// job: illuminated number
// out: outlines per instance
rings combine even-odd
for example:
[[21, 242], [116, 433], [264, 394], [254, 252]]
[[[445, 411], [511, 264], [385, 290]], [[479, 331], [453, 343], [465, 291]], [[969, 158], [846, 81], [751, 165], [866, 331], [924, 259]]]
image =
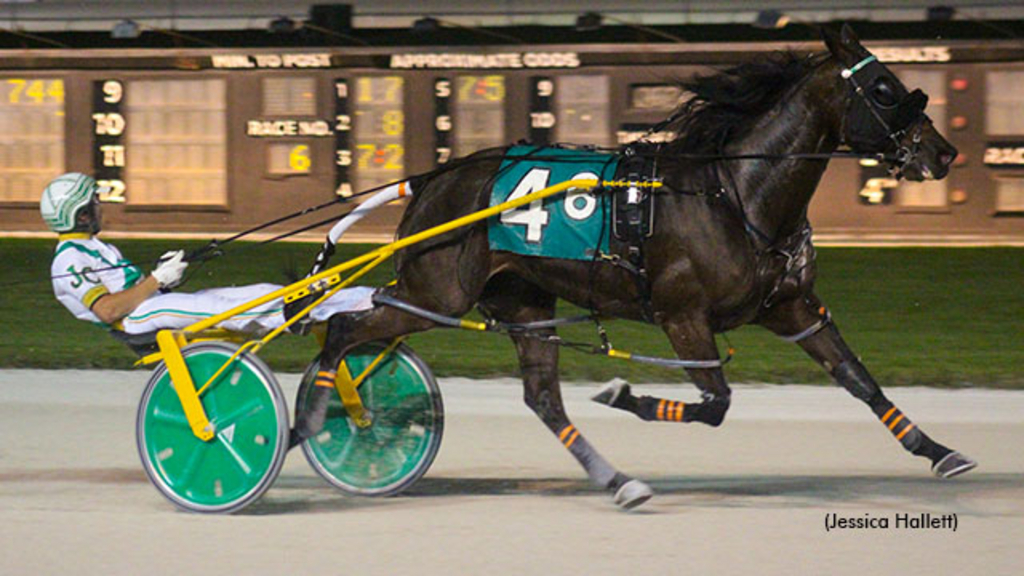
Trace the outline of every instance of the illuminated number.
[[377, 151], [377, 147], [372, 144], [358, 144], [357, 149], [362, 151], [358, 158], [358, 167], [363, 169], [370, 168], [369, 163]]
[[358, 102], [364, 102], [368, 103], [373, 101], [371, 78], [363, 77], [357, 80], [358, 84]]
[[336, 195], [344, 197], [349, 197], [353, 195], [353, 191], [350, 183], [345, 182], [338, 187], [336, 191]]
[[878, 178], [870, 178], [865, 183], [859, 194], [863, 202], [869, 204], [884, 204], [887, 199], [889, 189], [893, 189], [899, 187], [899, 183], [895, 178], [880, 177]]
[[382, 129], [385, 134], [392, 136], [398, 136], [402, 134], [404, 130], [404, 116], [402, 112], [397, 110], [389, 110], [384, 113], [382, 117]]
[[125, 126], [125, 120], [121, 114], [115, 113], [94, 113], [92, 117], [96, 123], [95, 128], [95, 134], [102, 135], [118, 136], [123, 133]]
[[113, 104], [121, 101], [123, 97], [123, 86], [119, 81], [109, 80], [103, 83], [102, 90], [104, 94], [104, 102]]
[[305, 145], [296, 145], [289, 154], [289, 165], [291, 169], [297, 172], [305, 172], [309, 171], [311, 163], [309, 155], [309, 146]]
[[550, 112], [530, 112], [531, 122], [531, 128], [540, 128], [547, 129], [553, 127], [556, 122], [556, 118], [554, 114]]
[[[526, 242], [537, 243], [541, 242], [544, 227], [549, 223], [549, 214], [543, 207], [543, 200], [535, 200], [527, 206], [506, 211], [501, 213], [500, 221], [504, 224], [526, 226]], [[539, 168], [533, 168], [522, 178], [505, 201], [511, 201], [546, 188], [551, 170]]]
[[[593, 214], [597, 206], [597, 199], [587, 190], [581, 190], [573, 188], [568, 191], [564, 201], [563, 207], [566, 214], [570, 219], [580, 221], [585, 220]], [[571, 180], [581, 180], [598, 179], [597, 174], [590, 172], [582, 172], [572, 176]]]
[[384, 78], [386, 86], [385, 90], [384, 101], [387, 103], [393, 103], [398, 101], [398, 97], [403, 84], [403, 78], [396, 76], [389, 76]]
[[125, 163], [125, 149], [123, 145], [104, 145], [99, 147], [103, 155], [103, 165], [107, 167], [124, 167]]
[[499, 102], [503, 101], [505, 94], [504, 79], [502, 76], [492, 75], [483, 78], [483, 94], [484, 98], [490, 101]]
[[476, 76], [464, 76], [459, 78], [459, 86], [458, 97], [460, 101], [467, 101], [471, 99], [472, 91], [478, 79]]
[[99, 202], [118, 203], [124, 203], [126, 200], [125, 196], [126, 184], [121, 180], [98, 180], [97, 185], [101, 187], [110, 188], [109, 191], [100, 193], [98, 196]]
[[45, 87], [45, 83], [41, 80], [33, 80], [26, 91], [25, 89], [25, 94], [33, 99], [35, 103], [40, 104], [44, 101], [46, 96]]
[[438, 153], [437, 161], [440, 165], [448, 162], [451, 156], [451, 147], [440, 147], [436, 149], [437, 155]]
[[392, 152], [388, 157], [383, 168], [386, 170], [402, 170], [402, 160], [404, 156], [404, 146], [397, 144], [388, 144], [386, 149]]
[[336, 150], [336, 164], [340, 166], [350, 166], [352, 162], [352, 154], [350, 150]]
[[452, 130], [452, 123], [450, 115], [439, 115], [435, 121], [435, 126], [438, 131], [445, 132]]
[[335, 130], [340, 132], [349, 131], [351, 130], [351, 116], [346, 114], [347, 115], [336, 115], [336, 123]]
[[435, 83], [435, 95], [440, 98], [448, 98], [451, 94], [451, 82], [448, 80], [440, 80]]
[[51, 81], [47, 90], [47, 96], [51, 97], [56, 103], [63, 103], [65, 94], [63, 81], [58, 79], [58, 80]]
[[20, 101], [20, 94], [24, 89], [26, 81], [22, 79], [10, 79], [6, 81], [13, 86], [8, 96], [9, 98], [9, 102], [13, 104], [18, 104]]
[[347, 82], [335, 82], [336, 94], [337, 98], [342, 99], [348, 99], [348, 86]]
[[554, 83], [550, 80], [542, 80], [537, 83], [537, 93], [539, 97], [549, 97], [553, 94], [554, 90]]

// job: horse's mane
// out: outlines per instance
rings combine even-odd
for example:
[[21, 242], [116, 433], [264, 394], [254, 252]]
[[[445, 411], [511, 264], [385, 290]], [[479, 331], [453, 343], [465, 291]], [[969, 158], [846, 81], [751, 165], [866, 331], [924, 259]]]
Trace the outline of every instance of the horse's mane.
[[677, 135], [669, 144], [670, 149], [691, 154], [716, 154], [732, 139], [743, 134], [755, 118], [768, 111], [786, 94], [787, 90], [818, 65], [827, 55], [809, 56], [787, 51], [779, 52], [718, 72], [681, 81], [680, 85], [693, 96], [676, 111], [677, 118], [667, 129], [674, 130]]

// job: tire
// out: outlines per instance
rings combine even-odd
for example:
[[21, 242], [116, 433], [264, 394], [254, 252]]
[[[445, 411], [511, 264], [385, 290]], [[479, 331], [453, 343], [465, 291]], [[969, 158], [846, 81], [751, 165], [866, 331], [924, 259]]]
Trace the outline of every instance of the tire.
[[[441, 444], [444, 422], [444, 410], [440, 390], [430, 369], [408, 346], [400, 345], [359, 385], [359, 394], [372, 419], [370, 427], [360, 429], [352, 422], [337, 395], [332, 396], [324, 429], [302, 443], [303, 452], [314, 470], [329, 483], [348, 495], [380, 497], [396, 495], [414, 484], [431, 466]], [[358, 377], [386, 347], [385, 343], [373, 342], [360, 346], [345, 358], [353, 378]], [[306, 404], [319, 365], [315, 359], [304, 375], [298, 391], [296, 406], [300, 411]]]
[[[142, 395], [136, 419], [137, 446], [143, 466], [150, 480], [161, 494], [181, 509], [202, 513], [231, 513], [240, 510], [260, 497], [275, 480], [283, 464], [287, 450], [289, 425], [287, 405], [280, 387], [271, 370], [256, 355], [244, 353], [204, 393], [201, 399], [206, 414], [216, 431], [214, 440], [203, 442], [192, 433], [164, 362], [153, 373]], [[198, 389], [237, 351], [237, 346], [220, 342], [201, 342], [184, 347], [182, 354]]]

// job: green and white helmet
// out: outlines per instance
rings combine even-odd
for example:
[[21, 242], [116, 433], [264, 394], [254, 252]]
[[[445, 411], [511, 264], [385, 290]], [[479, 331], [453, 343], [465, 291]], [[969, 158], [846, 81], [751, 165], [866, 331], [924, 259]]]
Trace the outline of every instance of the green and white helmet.
[[44, 190], [40, 204], [40, 210], [42, 217], [50, 229], [56, 232], [68, 232], [76, 228], [78, 212], [92, 203], [93, 195], [103, 190], [92, 177], [79, 173], [68, 173], [60, 176], [49, 183]]

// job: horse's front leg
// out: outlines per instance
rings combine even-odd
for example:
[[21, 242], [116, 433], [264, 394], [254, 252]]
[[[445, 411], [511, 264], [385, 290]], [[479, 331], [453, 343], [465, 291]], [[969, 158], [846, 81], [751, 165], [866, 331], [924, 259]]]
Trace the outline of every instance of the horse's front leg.
[[[697, 403], [687, 403], [649, 396], [634, 396], [628, 384], [618, 382], [610, 384], [593, 397], [594, 401], [628, 411], [647, 421], [699, 422], [714, 426], [722, 424], [730, 404], [731, 392], [721, 369], [715, 368], [687, 369], [688, 374], [702, 393], [702, 401]], [[676, 319], [662, 323], [662, 327], [679, 358], [687, 360], [720, 360], [712, 331], [706, 321], [689, 319]]]
[[[524, 387], [524, 401], [583, 467], [594, 484], [611, 491], [616, 504], [627, 509], [634, 508], [649, 499], [653, 493], [649, 486], [618, 471], [602, 457], [568, 418], [562, 400], [558, 375], [558, 345], [546, 340], [556, 334], [553, 328], [512, 335], [518, 356]], [[555, 297], [515, 277], [504, 276], [489, 284], [480, 306], [496, 319], [506, 322], [524, 323], [554, 318]]]
[[867, 404], [881, 422], [904, 448], [913, 454], [931, 459], [933, 472], [940, 477], [949, 478], [971, 470], [977, 465], [975, 461], [934, 441], [887, 398], [864, 366], [846, 343], [816, 296], [811, 295], [779, 303], [766, 314], [760, 323], [781, 337], [796, 343], [828, 371], [835, 381], [854, 396]]

